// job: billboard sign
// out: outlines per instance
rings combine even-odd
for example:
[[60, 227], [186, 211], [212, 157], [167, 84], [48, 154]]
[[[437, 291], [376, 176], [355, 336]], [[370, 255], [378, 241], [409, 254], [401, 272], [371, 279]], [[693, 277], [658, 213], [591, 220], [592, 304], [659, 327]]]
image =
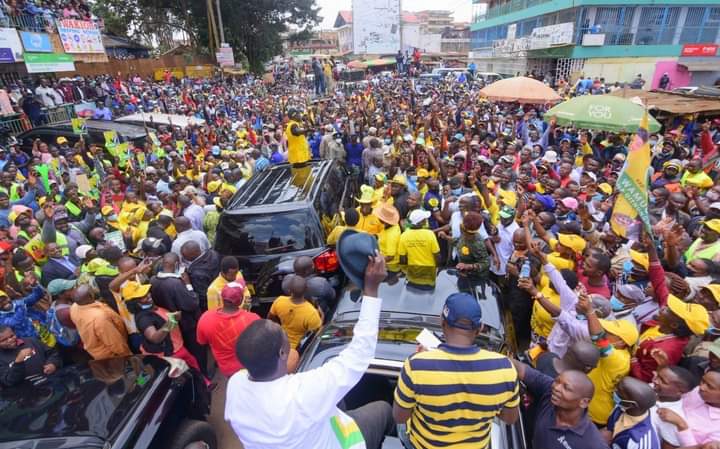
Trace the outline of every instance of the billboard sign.
[[66, 53], [103, 53], [105, 52], [100, 31], [94, 23], [90, 21], [72, 20], [57, 20], [57, 27], [64, 49]]
[[530, 37], [530, 49], [544, 49], [559, 46], [572, 44], [573, 42], [574, 23], [572, 22], [558, 24], [535, 28], [533, 30]]
[[43, 73], [56, 72], [73, 71], [75, 70], [74, 59], [71, 55], [62, 53], [52, 53], [48, 54], [44, 53], [39, 53], [35, 54], [31, 53], [25, 53], [25, 63], [28, 73]]
[[358, 54], [388, 55], [397, 53], [401, 46], [400, 7], [400, 0], [352, 0], [353, 26], [353, 53]]

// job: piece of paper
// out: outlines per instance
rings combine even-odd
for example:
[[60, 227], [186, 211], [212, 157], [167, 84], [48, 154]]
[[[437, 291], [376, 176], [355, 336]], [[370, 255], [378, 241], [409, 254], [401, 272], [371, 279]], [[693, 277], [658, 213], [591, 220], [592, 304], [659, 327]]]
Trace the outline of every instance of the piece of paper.
[[125, 243], [122, 232], [118, 231], [114, 231], [112, 232], [108, 232], [105, 237], [107, 242], [108, 241], [122, 251], [125, 252], [126, 248]]
[[433, 333], [426, 329], [424, 329], [416, 336], [416, 341], [425, 348], [429, 350], [431, 349], [435, 349], [442, 343]]
[[89, 194], [91, 189], [90, 185], [89, 180], [86, 174], [82, 173], [84, 174], [78, 174], [76, 177], [75, 181], [78, 187], [78, 191], [83, 194]]

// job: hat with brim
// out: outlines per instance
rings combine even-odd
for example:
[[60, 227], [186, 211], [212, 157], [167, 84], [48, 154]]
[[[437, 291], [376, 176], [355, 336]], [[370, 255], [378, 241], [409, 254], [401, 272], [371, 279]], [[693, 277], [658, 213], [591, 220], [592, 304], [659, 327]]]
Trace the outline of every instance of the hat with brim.
[[616, 336], [622, 340], [627, 346], [633, 346], [636, 344], [639, 337], [639, 333], [636, 326], [629, 321], [621, 319], [617, 320], [610, 320], [600, 319], [599, 321], [602, 328], [608, 333]]
[[398, 225], [400, 217], [398, 210], [393, 206], [386, 203], [383, 203], [373, 211], [374, 215], [383, 222], [392, 225]]
[[716, 339], [713, 343], [711, 343], [708, 349], [710, 353], [714, 355], [715, 357], [720, 358], [720, 339]]
[[712, 220], [707, 220], [703, 222], [704, 225], [712, 231], [720, 233], [720, 219], [710, 219]]
[[515, 212], [514, 208], [511, 207], [506, 205], [501, 208], [499, 212], [499, 216], [502, 218], [506, 219], [511, 218], [515, 216]]
[[409, 214], [408, 219], [412, 225], [416, 226], [420, 224], [427, 219], [432, 215], [430, 211], [428, 211], [421, 209], [415, 209]]
[[48, 293], [52, 296], [58, 295], [75, 287], [77, 282], [76, 280], [58, 279], [54, 279], [49, 283], [47, 287]]
[[720, 304], [720, 284], [710, 284], [708, 285], [702, 286], [701, 288], [707, 289], [718, 304]]
[[224, 206], [222, 205], [221, 198], [219, 197], [215, 197], [213, 200], [213, 204], [217, 207], [219, 208], [223, 208]]
[[568, 234], [560, 233], [558, 236], [558, 240], [560, 244], [566, 247], [572, 249], [576, 253], [582, 253], [587, 245], [586, 240], [579, 236], [574, 234]]
[[647, 271], [649, 268], [649, 257], [647, 253], [643, 253], [632, 249], [630, 249], [629, 253], [632, 261], [636, 263], [642, 267]]
[[357, 202], [361, 204], [370, 204], [373, 202], [374, 190], [371, 186], [363, 185], [361, 187], [361, 193], [360, 197], [356, 197]]
[[149, 293], [151, 286], [150, 284], [141, 284], [137, 282], [133, 281], [128, 281], [122, 288], [122, 296], [125, 301], [128, 301], [136, 299], [145, 297]]
[[370, 234], [356, 231], [351, 229], [346, 229], [341, 235], [337, 244], [337, 254], [340, 265], [343, 271], [352, 283], [361, 289], [364, 287], [364, 274], [369, 261], [368, 256], [374, 256], [378, 248], [377, 239]]
[[685, 302], [670, 293], [667, 304], [669, 309], [676, 315], [683, 320], [693, 334], [698, 335], [703, 335], [710, 325], [709, 315], [704, 306], [697, 304]]

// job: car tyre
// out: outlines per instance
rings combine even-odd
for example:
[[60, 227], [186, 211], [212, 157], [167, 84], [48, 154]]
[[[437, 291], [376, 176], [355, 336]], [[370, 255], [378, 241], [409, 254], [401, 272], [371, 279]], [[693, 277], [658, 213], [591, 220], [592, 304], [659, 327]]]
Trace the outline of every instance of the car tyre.
[[195, 446], [189, 446], [194, 442], [203, 442], [207, 444], [208, 449], [218, 449], [216, 436], [214, 431], [208, 422], [187, 419], [182, 421], [177, 430], [173, 432], [173, 436], [170, 443], [166, 449], [188, 449]]

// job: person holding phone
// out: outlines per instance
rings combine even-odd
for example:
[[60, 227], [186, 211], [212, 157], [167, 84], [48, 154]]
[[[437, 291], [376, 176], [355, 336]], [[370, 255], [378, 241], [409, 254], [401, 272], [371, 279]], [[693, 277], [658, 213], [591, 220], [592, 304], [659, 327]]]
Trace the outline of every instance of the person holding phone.
[[50, 375], [62, 366], [62, 360], [57, 351], [48, 347], [33, 337], [18, 338], [11, 326], [0, 325], [0, 386], [7, 387], [19, 384], [28, 377]]

